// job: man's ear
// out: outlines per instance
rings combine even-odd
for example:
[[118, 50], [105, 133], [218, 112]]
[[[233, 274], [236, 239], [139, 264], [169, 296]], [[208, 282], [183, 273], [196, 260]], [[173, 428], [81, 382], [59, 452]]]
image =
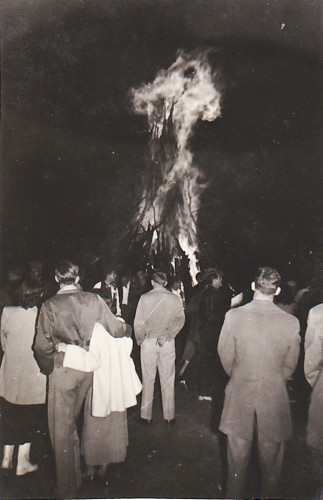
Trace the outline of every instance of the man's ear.
[[80, 279], [80, 278], [81, 277], [77, 276], [74, 282], [75, 282], [75, 284], [79, 283]]
[[58, 284], [59, 282], [59, 281], [57, 277], [58, 276], [55, 276], [55, 280]]
[[252, 291], [255, 291], [256, 287], [255, 289], [255, 282], [253, 282], [252, 281], [251, 286]]
[[275, 296], [278, 296], [280, 294], [281, 290], [281, 289], [282, 288], [278, 287], [275, 293]]

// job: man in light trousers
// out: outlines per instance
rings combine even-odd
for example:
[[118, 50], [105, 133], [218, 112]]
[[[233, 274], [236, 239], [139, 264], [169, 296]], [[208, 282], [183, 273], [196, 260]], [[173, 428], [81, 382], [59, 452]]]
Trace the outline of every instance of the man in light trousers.
[[182, 328], [185, 321], [184, 309], [180, 298], [166, 289], [167, 281], [166, 274], [160, 271], [155, 271], [151, 281], [153, 289], [140, 298], [137, 309], [134, 324], [134, 328], [137, 344], [141, 346], [141, 361], [143, 384], [141, 410], [141, 421], [148, 424], [152, 418], [154, 387], [157, 369], [159, 373], [162, 397], [163, 415], [165, 422], [170, 424], [175, 423], [175, 393], [174, 389], [175, 373], [175, 338]]

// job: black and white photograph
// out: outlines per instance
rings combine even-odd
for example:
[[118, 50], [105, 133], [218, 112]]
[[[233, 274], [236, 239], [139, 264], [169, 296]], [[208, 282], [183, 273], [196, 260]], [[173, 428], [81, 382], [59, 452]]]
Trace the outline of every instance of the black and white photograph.
[[323, 88], [323, 4], [321, 0], [1, 0], [0, 321], [0, 496], [3, 500], [74, 499], [323, 499]]

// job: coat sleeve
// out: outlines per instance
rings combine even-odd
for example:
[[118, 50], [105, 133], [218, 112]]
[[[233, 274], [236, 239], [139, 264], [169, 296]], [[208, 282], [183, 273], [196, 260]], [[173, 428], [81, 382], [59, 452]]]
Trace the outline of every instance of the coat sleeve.
[[[93, 372], [100, 366], [101, 362], [101, 357], [102, 347], [100, 341], [100, 332], [98, 333], [95, 328], [94, 328], [89, 347], [89, 351], [84, 349], [79, 346], [73, 345], [68, 345], [66, 349], [63, 365], [64, 367], [73, 369], [85, 372]], [[105, 333], [107, 336], [108, 334], [106, 331]]]
[[304, 370], [306, 378], [311, 386], [313, 386], [316, 380], [323, 365], [323, 336], [321, 332], [320, 334], [320, 329], [315, 320], [315, 312], [312, 310], [310, 310], [308, 318], [308, 325], [305, 336], [305, 351]]
[[138, 345], [142, 345], [141, 344], [144, 340], [146, 335], [145, 326], [145, 320], [144, 301], [144, 297], [141, 297], [138, 303], [138, 304], [134, 321], [134, 327], [135, 337]]
[[99, 314], [97, 320], [108, 332], [112, 336], [116, 338], [125, 337], [130, 337], [132, 332], [131, 326], [127, 324], [123, 321], [117, 318], [111, 311], [107, 305], [101, 297], [97, 296], [99, 303]]
[[218, 353], [222, 364], [225, 371], [230, 378], [233, 370], [234, 361], [235, 357], [235, 342], [233, 334], [232, 323], [232, 319], [231, 317], [232, 311], [229, 311], [226, 315], [222, 329], [219, 337], [218, 346]]
[[299, 327], [299, 321], [294, 318], [295, 322], [295, 327], [293, 328], [291, 341], [284, 363], [283, 372], [283, 376], [286, 381], [291, 375], [292, 375], [296, 368], [300, 350], [300, 341], [301, 339], [298, 333], [300, 328]]
[[172, 317], [167, 329], [167, 334], [168, 338], [173, 339], [174, 339], [179, 332], [180, 332], [184, 325], [185, 321], [185, 314], [183, 306], [180, 298], [175, 295], [171, 298], [175, 300], [173, 300], [173, 306]]
[[54, 365], [54, 360], [55, 346], [52, 337], [52, 329], [53, 321], [52, 314], [50, 308], [46, 302], [42, 306], [40, 312], [36, 328], [36, 333], [34, 345], [33, 344], [34, 355], [42, 373], [49, 375], [53, 371]]
[[4, 308], [2, 313], [1, 320], [1, 343], [2, 349], [5, 353], [6, 348], [7, 334], [5, 326], [6, 312], [6, 308]]

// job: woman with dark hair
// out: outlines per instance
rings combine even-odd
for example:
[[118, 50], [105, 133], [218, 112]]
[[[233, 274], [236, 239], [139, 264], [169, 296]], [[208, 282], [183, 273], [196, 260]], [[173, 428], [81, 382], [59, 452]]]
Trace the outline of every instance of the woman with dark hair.
[[279, 295], [275, 297], [275, 301], [274, 301], [277, 306], [286, 312], [291, 314], [296, 315], [297, 307], [296, 303], [294, 301], [293, 291], [289, 284], [288, 283], [284, 283], [281, 287], [281, 291]]
[[0, 370], [0, 390], [3, 426], [3, 438], [4, 448], [1, 468], [8, 469], [13, 467], [13, 453], [15, 445], [19, 445], [17, 462], [16, 475], [20, 476], [37, 470], [38, 466], [31, 463], [29, 458], [31, 442], [37, 429], [39, 406], [45, 403], [46, 391], [46, 376], [41, 373], [33, 355], [32, 347], [35, 334], [35, 327], [41, 291], [38, 284], [23, 282], [18, 291], [17, 297], [19, 306], [10, 306], [4, 308], [1, 319], [1, 343], [4, 354]]

